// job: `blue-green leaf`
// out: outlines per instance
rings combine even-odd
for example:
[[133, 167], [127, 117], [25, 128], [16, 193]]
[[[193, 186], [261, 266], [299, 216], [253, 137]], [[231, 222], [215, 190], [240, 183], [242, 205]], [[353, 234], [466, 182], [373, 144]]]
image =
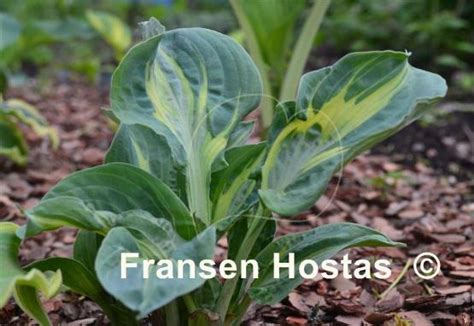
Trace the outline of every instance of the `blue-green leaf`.
[[21, 26], [19, 22], [13, 17], [5, 13], [0, 13], [0, 29], [1, 33], [0, 42], [0, 51], [12, 44], [16, 42], [20, 36], [21, 30]]
[[182, 172], [183, 167], [178, 164], [173, 158], [170, 148], [164, 136], [156, 133], [150, 128], [140, 124], [130, 125], [121, 124], [119, 129], [106, 155], [105, 161], [109, 163], [114, 162], [123, 162], [132, 164], [148, 172], [161, 180], [165, 183], [181, 198], [185, 198], [185, 187], [182, 186], [180, 180], [183, 179]]
[[[348, 223], [326, 225], [304, 232], [284, 236], [272, 242], [257, 255], [256, 259], [260, 267], [260, 274], [258, 279], [254, 281], [249, 291], [250, 296], [259, 303], [264, 304], [275, 304], [284, 298], [292, 290], [302, 283], [303, 279], [298, 272], [298, 266], [303, 260], [310, 259], [315, 261], [319, 264], [324, 260], [332, 257], [342, 250], [350, 247], [377, 246], [404, 246], [400, 243], [394, 242], [384, 235], [372, 229], [359, 225]], [[289, 278], [288, 269], [281, 269], [280, 278], [274, 278], [274, 253], [280, 254], [280, 261], [284, 262], [288, 262], [288, 253], [294, 253], [295, 257], [296, 278]]]
[[274, 140], [262, 170], [262, 188], [259, 193], [266, 206], [282, 215], [294, 215], [310, 207], [323, 192], [332, 175], [355, 156], [391, 135], [416, 119], [426, 111], [432, 103], [446, 94], [446, 84], [441, 76], [414, 68], [408, 62], [408, 53], [385, 51], [349, 54], [330, 67], [308, 73], [302, 77], [298, 91], [294, 116], [289, 116], [287, 124], [284, 128], [274, 128], [280, 131]]
[[198, 231], [193, 219], [185, 205], [181, 201], [163, 182], [144, 171], [131, 165], [123, 163], [111, 163], [77, 172], [67, 177], [52, 189], [48, 193], [37, 206], [27, 212], [29, 219], [26, 230], [26, 235], [29, 236], [45, 230], [49, 230], [68, 225], [104, 234], [115, 224], [117, 215], [132, 210], [140, 209], [148, 212], [153, 216], [168, 219], [179, 234], [186, 239], [192, 238]]
[[[202, 259], [212, 259], [214, 250], [215, 238], [215, 228], [209, 228], [187, 243], [176, 244], [171, 241], [163, 248], [161, 242], [155, 242], [155, 251], [147, 251], [133, 233], [122, 227], [112, 228], [105, 238], [99, 251], [96, 261], [96, 271], [100, 281], [105, 289], [129, 308], [137, 312], [141, 319], [151, 312], [165, 305], [175, 299], [198, 288], [204, 283], [204, 279], [200, 278], [198, 273], [195, 278], [189, 276], [189, 270], [185, 270], [183, 277], [178, 279], [176, 264], [176, 260], [190, 259], [198, 265]], [[141, 260], [137, 260], [137, 268], [128, 268], [126, 280], [121, 278], [121, 253], [139, 253], [141, 259], [169, 259], [173, 260], [173, 278], [169, 279], [156, 277], [156, 265], [150, 266], [148, 279], [143, 279], [143, 264]], [[175, 248], [169, 247], [170, 243]]]

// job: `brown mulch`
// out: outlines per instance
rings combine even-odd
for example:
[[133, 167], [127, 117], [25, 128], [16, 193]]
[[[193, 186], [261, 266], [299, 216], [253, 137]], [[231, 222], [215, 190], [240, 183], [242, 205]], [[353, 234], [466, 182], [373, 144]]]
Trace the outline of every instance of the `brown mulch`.
[[[407, 248], [352, 249], [347, 252], [352, 260], [363, 258], [371, 260], [382, 257], [392, 260], [392, 276], [385, 281], [375, 279], [363, 280], [337, 278], [333, 280], [317, 279], [305, 282], [280, 303], [273, 306], [252, 306], [244, 322], [249, 325], [423, 325], [472, 325], [474, 312], [474, 200], [472, 180], [458, 180], [455, 175], [441, 175], [420, 162], [409, 166], [394, 164], [390, 156], [372, 155], [368, 154], [360, 157], [346, 167], [339, 179], [336, 175], [327, 191], [310, 212], [279, 223], [278, 234], [301, 231], [327, 223], [353, 222], [373, 227], [385, 233], [394, 240], [406, 242]], [[12, 166], [8, 161], [0, 159], [0, 220], [24, 223], [22, 209], [33, 207], [48, 190], [62, 178], [73, 171], [100, 164], [113, 135], [110, 124], [100, 109], [108, 105], [107, 92], [79, 83], [54, 85], [41, 93], [37, 85], [11, 90], [7, 97], [20, 97], [37, 106], [45, 116], [58, 130], [61, 140], [60, 148], [55, 152], [51, 150], [47, 140], [39, 138], [25, 128], [30, 148], [29, 166], [23, 169]], [[53, 323], [69, 325], [102, 324], [107, 322], [100, 309], [93, 302], [66, 291], [44, 304]], [[63, 229], [58, 231], [45, 233], [26, 241], [22, 247], [20, 258], [23, 264], [49, 256], [70, 256], [76, 233], [73, 229]], [[408, 260], [423, 252], [434, 252], [442, 261], [441, 274], [432, 280], [423, 280], [416, 276], [410, 267], [390, 292], [384, 292], [397, 279]], [[0, 313], [0, 324], [26, 325], [29, 320], [12, 301]]]

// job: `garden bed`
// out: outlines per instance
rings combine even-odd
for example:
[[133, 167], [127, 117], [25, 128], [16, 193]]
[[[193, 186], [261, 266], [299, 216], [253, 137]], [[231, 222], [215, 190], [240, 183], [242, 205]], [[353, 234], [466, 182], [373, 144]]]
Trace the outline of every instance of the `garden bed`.
[[[374, 280], [358, 281], [339, 278], [332, 281], [318, 279], [307, 281], [281, 303], [273, 306], [253, 306], [247, 315], [245, 323], [256, 326], [263, 323], [298, 325], [329, 323], [354, 326], [364, 320], [377, 324], [395, 325], [395, 321], [412, 320], [417, 325], [470, 325], [472, 321], [474, 264], [474, 220], [472, 169], [472, 148], [469, 156], [461, 155], [453, 144], [467, 143], [471, 147], [469, 132], [455, 126], [466, 125], [469, 129], [473, 125], [472, 114], [453, 112], [446, 122], [423, 127], [416, 125], [411, 126], [348, 165], [342, 173], [342, 178], [334, 177], [326, 193], [309, 212], [301, 215], [295, 220], [280, 220], [278, 230], [280, 235], [304, 230], [324, 224], [340, 222], [354, 222], [372, 227], [385, 233], [393, 239], [407, 243], [407, 249], [355, 249], [351, 251], [351, 259], [383, 256], [391, 258], [395, 263], [394, 273], [388, 281]], [[6, 97], [20, 97], [37, 106], [52, 125], [58, 129], [61, 142], [58, 151], [52, 151], [46, 141], [27, 131], [27, 138], [31, 148], [30, 158], [27, 168], [17, 168], [2, 160], [3, 169], [0, 173], [0, 218], [4, 221], [25, 222], [21, 208], [32, 208], [46, 192], [62, 178], [73, 171], [100, 164], [113, 136], [112, 126], [100, 110], [108, 105], [107, 93], [81, 83], [54, 84], [43, 90], [37, 85], [11, 90]], [[107, 322], [97, 305], [82, 297], [66, 292], [44, 304], [53, 324], [103, 324]], [[46, 257], [71, 255], [76, 232], [69, 228], [50, 233], [44, 233], [29, 240], [22, 246], [21, 259], [23, 264]], [[442, 274], [431, 281], [422, 282], [414, 276], [411, 269], [396, 281], [408, 259], [424, 251], [436, 253], [442, 261]], [[12, 301], [0, 313], [0, 324], [25, 325], [29, 320]], [[220, 261], [226, 255], [226, 241], [222, 238], [216, 252], [216, 260]], [[428, 166], [419, 157], [430, 159], [435, 164]], [[418, 142], [426, 146], [415, 155]], [[395, 281], [395, 287], [387, 293], [380, 295]], [[432, 147], [438, 151], [432, 156]]]

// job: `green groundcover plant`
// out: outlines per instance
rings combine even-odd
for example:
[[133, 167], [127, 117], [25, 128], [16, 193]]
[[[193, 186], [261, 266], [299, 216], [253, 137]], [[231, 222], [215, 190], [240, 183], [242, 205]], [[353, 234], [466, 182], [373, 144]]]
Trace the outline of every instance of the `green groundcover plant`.
[[[97, 301], [113, 324], [132, 325], [145, 318], [154, 323], [181, 325], [239, 324], [251, 302], [273, 304], [281, 300], [304, 280], [301, 276], [291, 278], [286, 272], [277, 280], [272, 275], [273, 253], [277, 252], [287, 262], [289, 253], [294, 253], [296, 263], [308, 258], [320, 262], [346, 248], [358, 246], [400, 246], [384, 235], [370, 228], [348, 223], [327, 225], [304, 232], [275, 238], [275, 215], [292, 216], [308, 209], [324, 191], [332, 175], [358, 154], [399, 130], [422, 115], [434, 101], [446, 95], [446, 84], [440, 76], [414, 68], [408, 62], [409, 54], [390, 51], [355, 53], [347, 55], [330, 67], [307, 73], [301, 78], [295, 100], [278, 104], [266, 143], [246, 144], [254, 123], [242, 119], [260, 104], [262, 88], [258, 70], [242, 47], [225, 35], [201, 28], [188, 28], [166, 31], [155, 21], [142, 26], [148, 38], [131, 49], [125, 56], [113, 75], [111, 90], [112, 111], [120, 121], [120, 127], [102, 165], [74, 173], [50, 190], [37, 206], [27, 211], [28, 223], [21, 227], [9, 222], [0, 224], [0, 306], [4, 306], [12, 294], [23, 310], [43, 325], [50, 324], [40, 305], [38, 293], [49, 299], [63, 286]], [[196, 262], [213, 258], [216, 241], [224, 235], [228, 238], [228, 257], [234, 260], [255, 259], [261, 268], [257, 279], [235, 277], [222, 282], [215, 278], [207, 280], [184, 273], [180, 279], [142, 278], [144, 267], [154, 276], [157, 265], [145, 266], [137, 259], [138, 268], [128, 270], [127, 279], [121, 279], [120, 261], [122, 252], [135, 252], [148, 259], [177, 261], [187, 259]], [[23, 239], [64, 226], [80, 228], [72, 258], [49, 258], [21, 267], [17, 260], [18, 249]]]
[[59, 142], [57, 133], [55, 129], [49, 126], [46, 120], [35, 107], [19, 99], [15, 99], [3, 100], [0, 93], [0, 156], [4, 156], [8, 158], [18, 165], [22, 166], [27, 164], [28, 158], [28, 148], [24, 136], [20, 127], [21, 124], [28, 126], [40, 136], [47, 136], [50, 140], [54, 148], [57, 148]]

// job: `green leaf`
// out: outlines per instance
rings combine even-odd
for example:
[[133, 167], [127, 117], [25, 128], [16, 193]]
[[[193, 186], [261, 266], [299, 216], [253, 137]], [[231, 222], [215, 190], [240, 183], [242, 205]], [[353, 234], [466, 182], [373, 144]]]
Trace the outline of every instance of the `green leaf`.
[[123, 163], [111, 163], [74, 173], [63, 180], [57, 185], [53, 187], [37, 206], [26, 213], [29, 219], [26, 230], [26, 235], [30, 236], [46, 230], [50, 230], [66, 225], [73, 226], [100, 233], [104, 235], [115, 224], [117, 214], [138, 209], [146, 211], [156, 217], [162, 217], [168, 219], [180, 235], [186, 239], [192, 238], [197, 232], [197, 228], [192, 217], [186, 207], [181, 201], [163, 182], [144, 171], [131, 165]]
[[96, 256], [103, 238], [102, 236], [92, 231], [80, 230], [75, 240], [74, 245], [73, 258], [80, 263], [91, 272], [95, 274], [95, 267], [94, 267]]
[[51, 325], [51, 324], [47, 315], [43, 309], [37, 291], [34, 287], [21, 285], [17, 285], [13, 294], [14, 298], [17, 303], [26, 314], [34, 319], [41, 325]]
[[42, 273], [37, 269], [33, 269], [26, 272], [19, 265], [17, 259], [18, 252], [21, 240], [17, 236], [18, 225], [8, 222], [2, 222], [0, 225], [0, 260], [2, 264], [0, 271], [0, 307], [4, 306], [13, 294], [19, 306], [30, 316], [36, 320], [42, 325], [50, 325], [48, 318], [41, 306], [38, 296], [38, 291], [42, 293], [44, 297], [49, 298], [53, 297], [59, 290], [62, 282], [62, 274], [58, 269], [49, 277]]
[[37, 32], [41, 32], [44, 36], [52, 41], [61, 42], [72, 42], [89, 40], [96, 35], [95, 31], [91, 28], [89, 23], [83, 19], [70, 17], [66, 17], [62, 19], [53, 19], [39, 20], [31, 22], [31, 27], [27, 26], [31, 29]]
[[26, 165], [27, 161], [27, 155], [28, 151], [27, 147], [26, 142], [22, 134], [20, 129], [13, 123], [7, 120], [2, 119], [0, 114], [0, 155], [7, 157], [17, 164], [21, 166]]
[[[310, 39], [317, 30], [319, 26], [318, 14], [314, 15], [313, 10], [321, 11], [321, 17], [326, 9], [320, 7], [327, 6], [326, 0], [315, 1], [310, 15], [307, 19], [302, 31], [306, 37], [302, 40], [302, 34], [295, 46], [295, 41], [297, 34], [297, 27], [302, 24], [298, 23], [305, 9], [306, 1], [276, 0], [257, 1], [247, 0], [230, 0], [231, 5], [242, 29], [245, 43], [262, 76], [264, 96], [260, 108], [263, 127], [265, 130], [270, 126], [273, 116], [274, 99], [286, 100], [286, 96], [294, 87], [290, 79], [298, 78], [301, 74], [312, 43]], [[298, 56], [292, 56], [292, 52], [295, 48]], [[293, 69], [288, 70], [289, 58]], [[286, 84], [282, 90], [282, 83]], [[285, 98], [280, 97], [282, 93]]]
[[106, 155], [105, 162], [122, 162], [129, 163], [138, 167], [157, 177], [165, 183], [181, 198], [185, 198], [185, 191], [179, 181], [184, 177], [181, 174], [182, 167], [173, 159], [171, 150], [164, 136], [156, 133], [151, 129], [145, 126], [136, 124], [132, 125], [121, 124], [119, 129]]
[[116, 52], [119, 59], [128, 48], [132, 41], [132, 35], [128, 26], [119, 18], [106, 12], [88, 10], [86, 13], [86, 18], [90, 24], [101, 36]]
[[[296, 102], [295, 116], [290, 117], [288, 124], [280, 132], [274, 141], [262, 170], [262, 188], [259, 193], [266, 206], [282, 215], [294, 215], [309, 208], [323, 192], [332, 175], [355, 156], [391, 135], [419, 117], [429, 108], [432, 103], [446, 94], [446, 82], [438, 75], [417, 69], [409, 65], [407, 53], [385, 51], [349, 54], [330, 67], [308, 73], [302, 77], [299, 87]], [[305, 119], [298, 119], [299, 115], [305, 115]]]
[[72, 259], [66, 258], [55, 257], [35, 262], [25, 267], [26, 270], [36, 269], [43, 272], [60, 270], [63, 277], [63, 284], [75, 292], [88, 297], [98, 304], [104, 311], [113, 325], [136, 325], [135, 314], [124, 307], [116, 303], [114, 298], [107, 294], [99, 282], [93, 270], [89, 270], [80, 262]]
[[268, 0], [264, 1], [242, 0], [238, 0], [238, 4], [246, 17], [247, 24], [249, 24], [249, 28], [243, 28], [246, 35], [251, 32], [255, 35], [257, 42], [263, 58], [267, 65], [273, 68], [277, 67], [281, 69], [285, 64], [291, 48], [294, 43], [293, 40], [297, 21], [305, 6], [305, 1], [281, 0]]
[[220, 282], [217, 278], [213, 278], [208, 280], [192, 294], [200, 309], [203, 311], [209, 312], [214, 311], [217, 300], [220, 292], [222, 288], [222, 284]]
[[227, 144], [227, 149], [230, 149], [236, 147], [245, 145], [248, 141], [253, 131], [255, 125], [255, 121], [243, 121], [238, 124], [236, 128], [231, 134], [229, 137], [229, 140]]
[[[276, 233], [276, 220], [267, 217], [246, 215], [249, 218], [243, 218], [236, 222], [229, 231], [227, 236], [228, 240], [228, 251], [227, 258], [236, 260], [239, 249], [246, 244], [242, 242], [242, 235], [249, 233], [249, 224], [256, 218], [262, 218], [266, 219], [265, 224], [249, 254], [248, 254], [247, 259], [253, 259], [267, 246], [273, 241]], [[246, 279], [239, 279], [237, 287], [238, 291], [234, 295], [231, 301], [231, 306], [236, 307], [241, 303], [241, 300], [245, 295], [249, 288], [249, 284], [253, 281], [250, 277]]]
[[[185, 270], [183, 278], [177, 279], [176, 260], [191, 259], [198, 265], [201, 260], [213, 258], [215, 239], [215, 228], [209, 228], [188, 242], [177, 244], [171, 252], [169, 247], [160, 247], [161, 243], [155, 243], [158, 249], [162, 249], [160, 254], [146, 251], [134, 235], [122, 227], [116, 227], [109, 232], [103, 242], [96, 260], [96, 270], [100, 281], [105, 289], [129, 308], [137, 312], [140, 318], [161, 307], [173, 300], [200, 287], [204, 282], [197, 273], [195, 278], [190, 277], [189, 270]], [[143, 279], [143, 265], [141, 260], [137, 261], [137, 268], [131, 268], [127, 270], [127, 279], [121, 279], [121, 253], [140, 253], [140, 259], [173, 259], [173, 278], [169, 279], [156, 277], [156, 265], [150, 267], [149, 279]]]
[[0, 29], [1, 33], [0, 42], [0, 51], [14, 43], [19, 39], [21, 31], [21, 26], [19, 22], [13, 17], [7, 14], [0, 12]]
[[226, 218], [238, 217], [242, 212], [247, 210], [251, 205], [256, 203], [258, 199], [255, 195], [256, 181], [250, 179], [251, 174], [260, 166], [266, 146], [265, 143], [232, 148], [225, 153], [225, 159], [228, 163], [228, 167], [212, 174], [211, 191], [211, 200], [213, 204], [213, 221], [216, 222]]
[[130, 50], [113, 75], [111, 94], [112, 110], [122, 123], [144, 125], [166, 137], [175, 161], [185, 168], [188, 205], [192, 213], [206, 224], [211, 223], [211, 205], [209, 199], [209, 187], [213, 164], [225, 149], [230, 136], [241, 120], [258, 105], [261, 92], [261, 84], [257, 70], [249, 57], [242, 48], [229, 37], [209, 30], [198, 28], [189, 28], [168, 31], [142, 42]]
[[[332, 257], [342, 250], [350, 247], [377, 246], [401, 246], [404, 244], [394, 242], [384, 235], [372, 229], [359, 225], [348, 223], [325, 225], [305, 232], [287, 235], [275, 240], [259, 253], [256, 259], [261, 268], [259, 278], [253, 282], [249, 291], [251, 298], [262, 304], [275, 304], [284, 298], [292, 290], [302, 283], [303, 279], [298, 272], [298, 266], [303, 260], [310, 259], [315, 261], [319, 264], [324, 260]], [[280, 278], [276, 279], [273, 277], [274, 263], [273, 257], [274, 253], [279, 253], [281, 262], [288, 262], [288, 253], [295, 253], [296, 278], [288, 278], [288, 269], [281, 269]]]
[[315, 37], [317, 33], [331, 1], [332, 0], [319, 0], [313, 2], [312, 8], [306, 18], [293, 49], [293, 53], [290, 61], [287, 67], [280, 91], [279, 100], [282, 101], [292, 100], [296, 94], [298, 81], [303, 73], [309, 55], [313, 46]]
[[48, 123], [45, 118], [41, 115], [37, 109], [31, 105], [21, 100], [17, 99], [11, 99], [6, 101], [0, 101], [0, 116], [11, 116], [15, 118], [20, 122], [25, 124], [31, 128], [40, 136], [46, 136], [50, 139], [52, 144], [54, 148], [57, 148], [59, 141], [58, 135], [56, 129], [50, 127]]

